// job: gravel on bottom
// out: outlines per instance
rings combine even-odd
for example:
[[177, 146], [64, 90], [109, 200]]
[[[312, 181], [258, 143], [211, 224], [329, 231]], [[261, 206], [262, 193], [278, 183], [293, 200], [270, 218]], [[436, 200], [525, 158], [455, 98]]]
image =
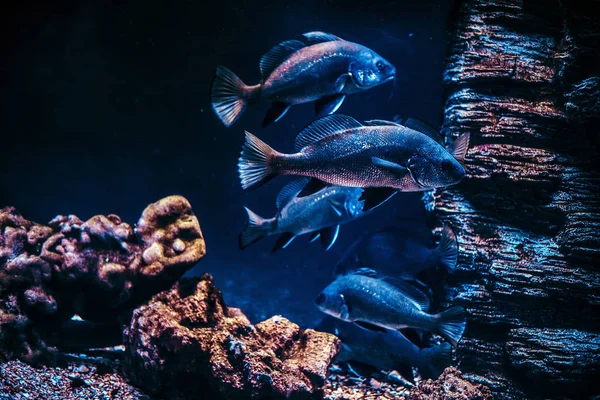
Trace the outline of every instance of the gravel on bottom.
[[151, 398], [138, 389], [132, 386], [117, 372], [118, 364], [103, 363], [99, 365], [93, 358], [85, 357], [75, 357], [71, 360], [66, 360], [62, 367], [47, 367], [35, 368], [20, 361], [10, 361], [0, 365], [0, 400], [73, 400], [86, 399], [111, 400], [115, 399], [124, 400], [151, 400]]

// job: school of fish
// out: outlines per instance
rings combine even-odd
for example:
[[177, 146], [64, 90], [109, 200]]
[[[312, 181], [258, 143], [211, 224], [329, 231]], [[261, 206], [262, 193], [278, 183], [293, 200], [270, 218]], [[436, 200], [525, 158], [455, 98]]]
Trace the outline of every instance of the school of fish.
[[[423, 192], [446, 188], [460, 183], [466, 175], [464, 164], [470, 138], [468, 132], [446, 144], [440, 133], [428, 124], [413, 118], [378, 119], [363, 121], [336, 112], [349, 94], [357, 94], [386, 83], [396, 81], [396, 67], [372, 49], [328, 33], [316, 31], [302, 34], [299, 38], [282, 42], [267, 52], [258, 63], [262, 80], [257, 85], [247, 85], [235, 74], [223, 66], [218, 66], [211, 88], [211, 108], [227, 128], [239, 120], [248, 105], [267, 102], [271, 105], [262, 122], [263, 129], [280, 120], [293, 105], [314, 102], [316, 118], [296, 135], [294, 148], [287, 152], [277, 150], [246, 130], [238, 165], [239, 178], [243, 191], [253, 190], [280, 176], [290, 175], [291, 181], [282, 188], [275, 201], [276, 211], [272, 218], [264, 218], [245, 207], [248, 220], [238, 239], [239, 248], [243, 249], [269, 236], [277, 236], [272, 252], [285, 249], [300, 235], [308, 235], [310, 243], [319, 239], [326, 252], [336, 243], [341, 226], [368, 215], [401, 192]], [[458, 243], [454, 230], [444, 223], [437, 245], [432, 242], [431, 231], [419, 239], [412, 229], [388, 228], [366, 234], [350, 246], [334, 268], [334, 280], [315, 297], [314, 304], [325, 316], [319, 327], [342, 339], [342, 350], [337, 358], [338, 362], [367, 364], [379, 370], [402, 372], [404, 378], [413, 379], [411, 367], [416, 367], [423, 376], [435, 378], [452, 362], [452, 348], [458, 346], [466, 327], [466, 309], [456, 306], [441, 310], [432, 310], [431, 290], [422, 280], [423, 274], [441, 267], [448, 273], [453, 273], [458, 262]]]

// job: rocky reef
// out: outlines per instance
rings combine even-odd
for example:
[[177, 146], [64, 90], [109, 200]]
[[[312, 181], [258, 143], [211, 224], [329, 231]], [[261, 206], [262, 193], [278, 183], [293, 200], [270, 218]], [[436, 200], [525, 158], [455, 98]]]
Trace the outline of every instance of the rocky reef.
[[597, 124], [600, 119], [600, 23], [600, 2], [468, 0], [455, 5], [451, 18], [451, 31], [444, 81], [446, 92], [443, 127], [446, 137], [456, 137], [468, 131], [472, 138], [466, 161], [467, 177], [455, 188], [436, 194], [436, 215], [460, 228], [460, 253], [457, 273], [449, 278], [449, 302], [465, 306], [470, 314], [465, 335], [458, 351], [458, 364], [462, 371], [483, 374], [497, 397], [507, 399], [546, 398], [583, 398], [600, 393], [595, 379], [600, 375], [598, 356], [600, 333], [600, 271], [596, 260], [600, 250], [600, 183]]
[[[188, 201], [180, 196], [170, 196], [148, 206], [134, 228], [115, 215], [97, 215], [84, 222], [74, 215], [56, 217], [45, 226], [26, 220], [14, 208], [8, 207], [0, 210], [0, 304], [0, 359], [20, 359], [32, 364], [52, 363], [56, 355], [56, 346], [71, 347], [98, 347], [120, 343], [120, 324], [129, 320], [130, 312], [154, 294], [169, 287], [205, 254], [205, 246], [200, 227]], [[75, 314], [84, 321], [70, 321]]]
[[[134, 229], [114, 215], [96, 216], [85, 222], [72, 215], [57, 217], [46, 226], [27, 221], [12, 207], [0, 211], [0, 278], [4, 280], [0, 293], [0, 398], [6, 394], [11, 399], [41, 398], [200, 399], [326, 399], [330, 400], [408, 395], [410, 388], [402, 382], [388, 383], [371, 379], [360, 386], [331, 366], [340, 348], [340, 340], [332, 334], [302, 328], [285, 318], [276, 316], [253, 325], [239, 309], [228, 306], [208, 273], [198, 277], [182, 277], [183, 273], [206, 253], [199, 224], [187, 199], [172, 195], [148, 206]], [[464, 378], [451, 369], [437, 380], [424, 382], [423, 391], [410, 390], [412, 398], [426, 399], [433, 392], [437, 398], [486, 399], [487, 393], [470, 378]]]
[[330, 363], [339, 350], [340, 341], [333, 335], [308, 329], [304, 330], [283, 317], [275, 316], [253, 326], [239, 309], [226, 306], [220, 292], [213, 284], [210, 275], [206, 274], [198, 279], [186, 279], [178, 281], [171, 289], [155, 295], [149, 303], [135, 310], [130, 326], [125, 330], [125, 344], [127, 351], [127, 375], [133, 383], [145, 389], [148, 393], [166, 398], [193, 399], [284, 399], [288, 398], [301, 399], [321, 398]]

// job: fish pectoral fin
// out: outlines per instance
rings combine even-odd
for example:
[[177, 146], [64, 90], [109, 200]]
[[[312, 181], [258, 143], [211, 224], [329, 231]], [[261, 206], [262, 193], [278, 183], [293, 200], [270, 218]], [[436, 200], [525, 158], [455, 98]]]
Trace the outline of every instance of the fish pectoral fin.
[[260, 60], [260, 69], [263, 80], [266, 80], [272, 72], [290, 56], [297, 51], [307, 46], [306, 44], [298, 40], [289, 40], [278, 44], [269, 50]]
[[381, 168], [383, 168], [395, 173], [398, 175], [403, 176], [409, 173], [408, 168], [396, 163], [377, 157], [372, 157], [371, 159], [373, 164]]
[[317, 240], [320, 236], [320, 232], [316, 231], [314, 232], [312, 232], [309, 237], [309, 243], [311, 243]]
[[335, 95], [331, 96], [323, 97], [315, 102], [315, 114], [320, 117], [332, 114], [336, 112], [339, 108], [345, 99], [345, 95]]
[[279, 102], [274, 102], [270, 108], [267, 112], [264, 119], [262, 123], [262, 127], [264, 128], [271, 124], [271, 123], [276, 122], [282, 118], [289, 109], [290, 105], [285, 103]]
[[356, 320], [354, 323], [361, 328], [367, 330], [377, 332], [381, 332], [386, 333], [389, 331], [388, 330], [384, 328], [365, 321]]
[[275, 252], [283, 248], [286, 248], [293, 240], [296, 236], [294, 234], [287, 232], [285, 232], [279, 236], [271, 252]]
[[340, 227], [341, 226], [337, 225], [336, 226], [323, 229], [320, 232], [320, 236], [321, 242], [326, 252], [330, 249], [335, 242], [338, 236]]
[[345, 86], [350, 78], [350, 74], [346, 73], [339, 76], [336, 80], [334, 84], [334, 87], [337, 93], [341, 93], [345, 87]]
[[427, 312], [430, 306], [430, 302], [429, 297], [425, 293], [415, 286], [408, 281], [401, 279], [393, 277], [381, 277], [380, 280], [394, 286], [403, 294], [409, 299], [416, 304], [418, 308], [422, 311]]
[[340, 312], [340, 318], [343, 320], [347, 320], [349, 317], [349, 310], [347, 305], [345, 304], [341, 307]]
[[397, 189], [382, 187], [374, 187], [370, 188], [364, 188], [362, 194], [359, 199], [359, 201], [363, 201], [363, 206], [362, 211], [365, 212], [373, 209], [383, 204], [399, 191]]
[[345, 352], [352, 353], [352, 350], [347, 344], [343, 343], [342, 342], [341, 347]]
[[340, 202], [329, 199], [328, 202], [336, 214], [340, 217], [343, 215], [345, 207], [344, 208], [344, 204], [340, 203]]

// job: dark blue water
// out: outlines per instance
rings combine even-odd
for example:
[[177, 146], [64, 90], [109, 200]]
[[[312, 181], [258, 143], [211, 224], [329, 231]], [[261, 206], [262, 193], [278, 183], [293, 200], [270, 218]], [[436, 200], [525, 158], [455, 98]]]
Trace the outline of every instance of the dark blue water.
[[368, 46], [397, 66], [398, 84], [393, 98], [389, 99], [390, 84], [348, 97], [338, 112], [359, 119], [390, 119], [397, 114], [418, 118], [435, 125], [441, 121], [442, 79], [446, 16], [450, 2], [426, 0], [416, 2], [386, 1], [360, 1], [248, 2], [236, 1], [210, 5], [213, 11], [204, 8], [200, 1], [154, 2], [141, 1], [36, 3], [24, 1], [1, 16], [6, 33], [2, 38], [0, 109], [2, 124], [0, 130], [0, 206], [13, 205], [28, 219], [44, 223], [58, 214], [75, 214], [84, 220], [96, 214], [116, 213], [129, 223], [135, 223], [146, 205], [172, 193], [188, 197], [200, 222], [209, 251], [192, 272], [211, 272], [230, 305], [240, 306], [253, 322], [279, 313], [307, 327], [321, 316], [311, 301], [331, 279], [332, 268], [349, 244], [366, 232], [409, 218], [425, 224], [425, 214], [419, 194], [397, 196], [366, 218], [342, 226], [337, 243], [327, 252], [302, 236], [279, 253], [271, 253], [273, 236], [242, 251], [237, 248], [237, 237], [245, 222], [244, 205], [266, 218], [275, 214], [275, 195], [287, 180], [279, 178], [252, 192], [242, 192], [236, 168], [245, 128], [281, 151], [290, 150], [296, 133], [314, 118], [312, 103], [293, 107], [281, 121], [262, 130], [259, 126], [269, 105], [251, 107], [235, 125], [226, 129], [212, 112], [209, 101], [209, 89], [217, 63], [230, 68], [250, 85], [259, 82], [259, 58], [277, 43], [317, 29]]

